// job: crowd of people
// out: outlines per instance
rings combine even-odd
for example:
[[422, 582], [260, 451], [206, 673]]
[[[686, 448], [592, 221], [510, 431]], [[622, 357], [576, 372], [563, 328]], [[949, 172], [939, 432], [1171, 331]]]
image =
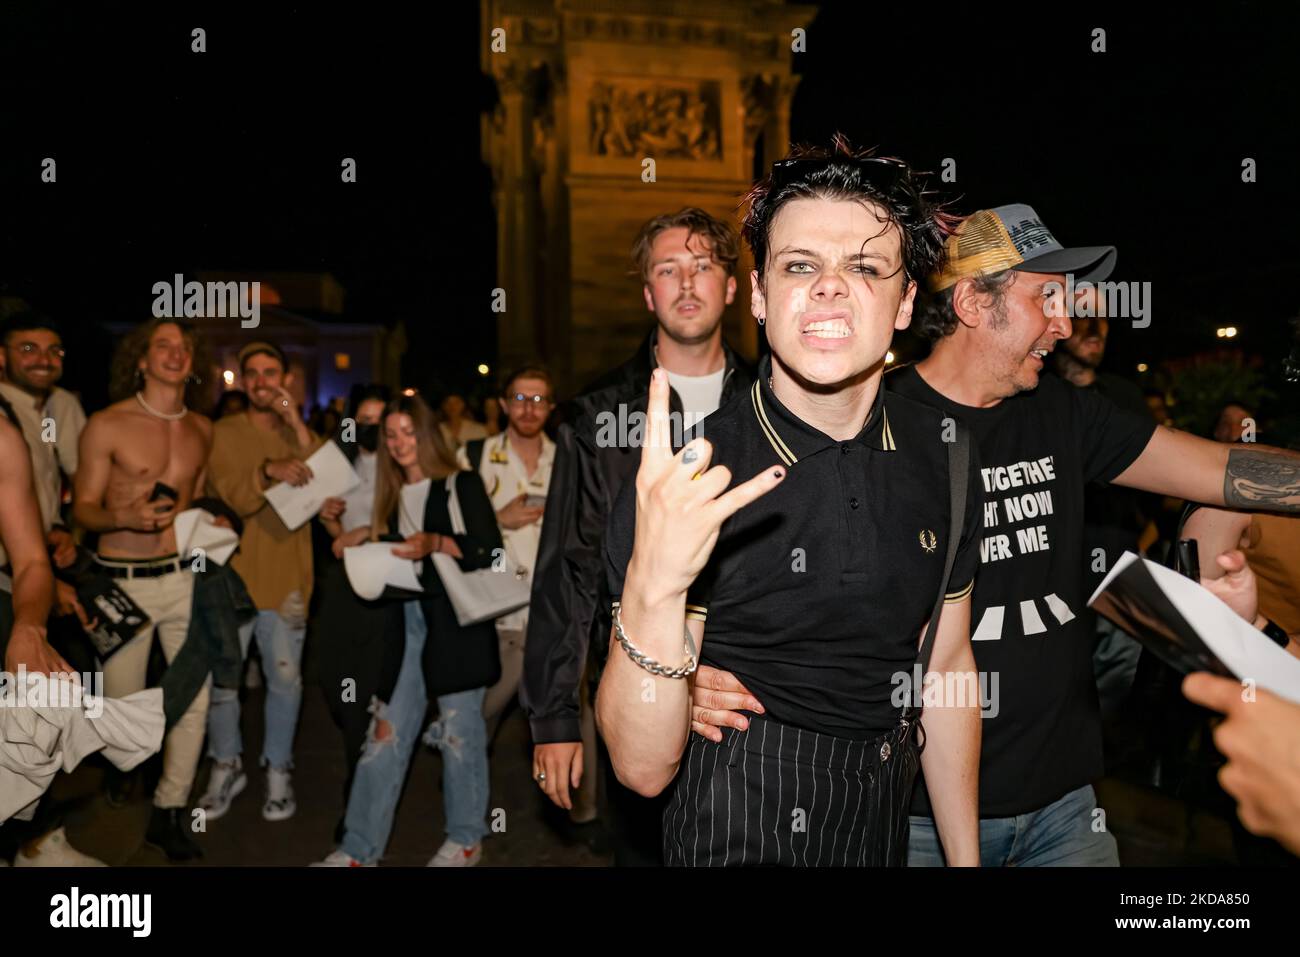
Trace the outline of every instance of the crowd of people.
[[[1197, 540], [1201, 583], [1269, 639], [1300, 658], [1300, 454], [1241, 439], [1248, 416], [1227, 408], [1213, 440], [1170, 429], [1135, 385], [1102, 370], [1109, 321], [1079, 301], [1115, 268], [1114, 246], [1063, 246], [1029, 205], [1013, 204], [958, 217], [939, 204], [908, 165], [855, 150], [838, 137], [830, 149], [799, 148], [752, 187], [740, 227], [692, 207], [651, 218], [631, 245], [651, 328], [637, 353], [558, 409], [550, 373], [538, 362], [505, 374], [483, 424], [453, 395], [433, 406], [416, 390], [359, 384], [346, 403], [303, 415], [287, 358], [275, 342], [253, 338], [238, 353], [241, 390], [224, 393], [210, 418], [202, 414], [203, 328], [162, 317], [122, 339], [112, 368], [112, 404], [89, 417], [60, 384], [65, 338], [54, 320], [27, 310], [4, 320], [0, 411], [0, 627], [6, 672], [102, 672], [105, 696], [119, 699], [145, 689], [154, 634], [169, 666], [160, 678], [167, 730], [146, 840], [177, 862], [196, 858], [191, 806], [216, 823], [249, 786], [240, 731], [240, 692], [255, 641], [264, 673], [263, 818], [272, 824], [295, 815], [294, 757], [308, 641], [344, 757], [340, 812], [326, 866], [374, 866], [384, 856], [411, 758], [421, 741], [441, 752], [446, 836], [431, 866], [474, 866], [489, 835], [489, 740], [517, 694], [533, 735], [533, 783], [580, 828], [600, 820], [620, 865], [1118, 865], [1120, 856], [1095, 794], [1118, 717], [1140, 696], [1151, 661], [1135, 640], [1086, 607], [1091, 591], [1125, 550], [1155, 555], [1160, 541]], [[1187, 700], [1227, 715], [1213, 735], [1244, 828], [1300, 853], [1300, 704], [1201, 673], [1182, 686]], [[312, 482], [311, 456], [334, 442], [361, 482], [293, 529], [267, 501], [270, 488]], [[495, 619], [465, 623], [444, 574], [500, 568], [502, 555], [532, 589], [529, 603]], [[71, 846], [49, 798], [0, 829], [16, 865], [97, 863]], [[422, 591], [359, 597], [345, 568], [345, 550], [381, 540], [416, 566]], [[112, 647], [86, 644], [100, 611], [85, 604], [87, 581], [112, 582], [149, 618], [149, 627]], [[768, 350], [754, 367], [722, 339], [722, 315], [736, 297], [741, 234], [754, 257], [750, 303]], [[178, 548], [175, 519], [197, 508], [239, 536], [229, 563], [198, 563]], [[971, 702], [898, 694], [899, 675], [955, 675], [994, 692]], [[894, 332], [910, 327], [931, 343], [924, 359], [886, 372]], [[1171, 500], [1192, 503], [1169, 536], [1155, 530]], [[107, 776], [109, 803], [125, 801], [132, 775]], [[194, 793], [205, 742], [210, 768], [204, 793]]]

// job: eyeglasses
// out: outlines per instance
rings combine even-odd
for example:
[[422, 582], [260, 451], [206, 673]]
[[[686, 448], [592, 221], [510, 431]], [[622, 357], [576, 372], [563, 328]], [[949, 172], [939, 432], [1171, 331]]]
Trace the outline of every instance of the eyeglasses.
[[511, 404], [518, 405], [522, 405], [526, 403], [532, 403], [536, 406], [550, 401], [549, 397], [541, 394], [527, 395], [523, 393], [516, 393], [507, 397], [507, 401]]
[[66, 355], [66, 350], [60, 345], [51, 346], [45, 349], [41, 349], [36, 343], [27, 342], [17, 344], [17, 350], [20, 355], [27, 357], [41, 355], [62, 360]]
[[900, 160], [883, 157], [854, 158], [837, 156], [830, 158], [803, 158], [777, 161], [773, 165], [771, 176], [773, 190], [834, 165], [844, 166], [858, 171], [860, 182], [871, 184], [884, 191], [892, 189], [909, 170], [908, 165]]

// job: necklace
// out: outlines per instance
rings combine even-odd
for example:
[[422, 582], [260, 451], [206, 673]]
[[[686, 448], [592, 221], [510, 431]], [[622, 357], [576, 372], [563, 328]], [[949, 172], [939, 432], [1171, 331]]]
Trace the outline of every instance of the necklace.
[[187, 415], [188, 411], [187, 407], [183, 405], [178, 413], [167, 413], [159, 411], [151, 407], [145, 400], [142, 392], [136, 391], [135, 398], [144, 409], [149, 414], [160, 419], [171, 421], [176, 421], [183, 418]]

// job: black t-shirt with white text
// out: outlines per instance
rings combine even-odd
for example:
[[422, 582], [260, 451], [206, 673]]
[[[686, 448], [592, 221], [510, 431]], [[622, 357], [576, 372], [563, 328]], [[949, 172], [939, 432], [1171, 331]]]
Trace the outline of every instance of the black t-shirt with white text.
[[[1034, 811], [1099, 778], [1103, 772], [1101, 723], [1092, 663], [1093, 637], [1088, 627], [1084, 537], [1085, 486], [1091, 481], [1112, 481], [1140, 456], [1154, 432], [1155, 422], [1122, 409], [1091, 390], [1077, 389], [1055, 376], [1042, 376], [1038, 388], [1011, 397], [988, 409], [955, 404], [929, 386], [912, 365], [885, 375], [886, 388], [950, 414], [970, 427], [980, 457], [984, 528], [972, 607], [972, 647], [985, 694], [980, 775], [980, 817], [1005, 817]], [[923, 782], [919, 783], [912, 813], [931, 814]]]

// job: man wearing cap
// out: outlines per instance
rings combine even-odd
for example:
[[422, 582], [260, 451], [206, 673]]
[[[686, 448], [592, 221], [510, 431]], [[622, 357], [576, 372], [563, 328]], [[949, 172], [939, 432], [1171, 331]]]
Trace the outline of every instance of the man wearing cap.
[[[301, 663], [313, 577], [310, 522], [291, 532], [267, 501], [264, 493], [276, 483], [307, 484], [312, 474], [305, 461], [324, 441], [308, 429], [288, 388], [294, 381], [283, 352], [271, 342], [257, 341], [244, 346], [239, 355], [241, 376], [251, 404], [249, 410], [220, 419], [214, 426], [213, 448], [208, 470], [209, 491], [232, 507], [245, 521], [240, 546], [230, 563], [245, 583], [259, 613], [240, 632], [244, 653], [255, 636], [266, 676], [265, 737], [261, 763], [268, 767], [263, 817], [270, 822], [288, 819], [297, 811], [291, 781], [293, 742], [302, 698]], [[210, 754], [214, 760], [207, 791], [199, 803], [210, 820], [220, 817], [248, 782], [242, 770], [239, 688], [213, 688], [208, 725]]]
[[[1091, 660], [1093, 641], [1085, 623], [1084, 487], [1094, 480], [1232, 508], [1300, 512], [1300, 455], [1283, 450], [1216, 443], [1156, 424], [1092, 392], [1041, 374], [1047, 354], [1072, 333], [1067, 278], [1096, 283], [1111, 273], [1117, 255], [1113, 246], [1063, 248], [1028, 205], [1012, 205], [974, 213], [948, 241], [947, 266], [930, 280], [933, 299], [915, 325], [934, 344], [929, 358], [886, 376], [887, 388], [940, 409], [970, 426], [978, 445], [984, 498], [981, 564], [972, 617], [972, 645], [980, 672], [998, 674], [999, 699], [986, 705], [980, 774], [981, 860], [986, 865], [1116, 865], [1118, 854], [1091, 786], [1103, 773], [1101, 722]], [[937, 791], [919, 786], [913, 810], [909, 865], [943, 863], [930, 811]], [[710, 675], [700, 679], [732, 689], [734, 678]], [[721, 707], [735, 707], [736, 693], [731, 691]], [[712, 712], [708, 724], [731, 720]], [[1120, 556], [1106, 555], [1107, 568]]]

